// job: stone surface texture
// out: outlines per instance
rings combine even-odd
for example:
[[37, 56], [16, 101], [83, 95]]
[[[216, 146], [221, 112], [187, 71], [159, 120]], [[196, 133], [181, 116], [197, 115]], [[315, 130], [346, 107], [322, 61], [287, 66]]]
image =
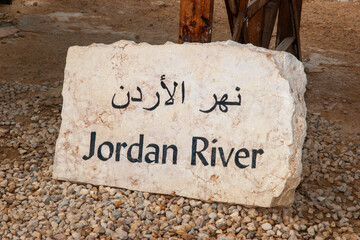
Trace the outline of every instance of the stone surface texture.
[[[53, 177], [58, 179], [112, 186], [155, 193], [172, 194], [209, 201], [216, 201], [263, 207], [288, 206], [294, 201], [294, 192], [300, 181], [302, 168], [301, 159], [301, 151], [306, 132], [306, 109], [304, 98], [306, 79], [302, 63], [290, 54], [258, 48], [251, 45], [242, 45], [231, 41], [206, 44], [185, 44], [181, 45], [170, 43], [163, 45], [136, 44], [128, 41], [120, 41], [110, 45], [96, 44], [85, 47], [71, 47], [68, 52], [63, 90], [62, 122], [59, 137], [56, 144]], [[146, 163], [143, 155], [141, 163], [132, 163], [127, 158], [127, 148], [122, 149], [120, 161], [115, 161], [115, 153], [108, 161], [102, 161], [97, 158], [98, 145], [106, 141], [111, 142], [115, 148], [117, 142], [130, 144], [138, 143], [140, 134], [144, 135], [144, 155], [148, 152], [147, 145], [155, 142], [160, 148], [160, 163]], [[209, 142], [209, 147], [202, 153], [210, 165], [204, 166], [198, 157], [195, 166], [191, 164], [192, 137], [205, 137]], [[234, 164], [234, 155], [240, 148], [253, 149], [263, 149], [264, 153], [257, 157], [255, 169], [251, 167], [251, 157], [240, 159], [241, 163], [249, 166], [241, 169]], [[241, 94], [241, 106], [229, 105], [227, 112], [222, 112], [218, 106], [211, 113], [202, 113], [200, 109], [208, 109], [214, 105], [214, 93], [220, 99], [224, 94], [228, 94], [228, 101], [236, 101], [239, 93]], [[162, 148], [164, 144], [168, 145], [175, 144], [178, 149], [178, 158], [175, 166], [169, 158], [165, 165], [161, 163]], [[116, 109], [111, 106], [113, 95], [118, 103], [126, 103], [128, 91], [132, 97], [138, 97], [137, 87], [141, 88], [143, 97], [141, 102], [130, 101], [129, 106], [123, 109]], [[159, 85], [162, 74], [166, 76], [164, 81], [172, 92], [174, 80], [179, 84], [175, 93], [173, 105], [164, 105], [170, 95]], [[95, 154], [90, 160], [83, 160], [83, 155], [89, 155], [90, 133], [97, 131]], [[223, 149], [225, 159], [234, 150], [230, 156], [228, 166], [224, 167], [219, 154], [219, 146]], [[210, 166], [211, 147], [216, 147], [216, 166]], [[161, 104], [153, 111], [147, 111], [142, 108], [153, 106], [157, 100], [156, 95], [158, 91]], [[185, 98], [182, 104], [180, 86], [185, 82]], [[217, 143], [212, 143], [212, 139], [217, 139]], [[236, 86], [242, 90], [235, 91]], [[198, 151], [203, 147], [199, 144]]]

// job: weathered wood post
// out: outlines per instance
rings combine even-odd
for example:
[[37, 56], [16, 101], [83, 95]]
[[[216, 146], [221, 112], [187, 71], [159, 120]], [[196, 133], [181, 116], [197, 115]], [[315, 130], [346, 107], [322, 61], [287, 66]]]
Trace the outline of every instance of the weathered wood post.
[[301, 51], [299, 31], [300, 31], [300, 18], [301, 14], [302, 0], [228, 0], [224, 0], [228, 16], [229, 23], [232, 36], [232, 40], [242, 43], [251, 43], [256, 46], [267, 48], [269, 48], [269, 46], [277, 15], [278, 17], [276, 41], [275, 46], [276, 50], [287, 51], [291, 53], [301, 60]]
[[212, 28], [213, 16], [214, 0], [181, 0], [180, 7], [180, 22], [179, 39], [179, 43], [190, 42], [199, 42], [203, 43], [207, 42], [211, 42]]
[[279, 11], [277, 31], [276, 42], [276, 49], [278, 50], [287, 51], [293, 54], [301, 61], [301, 48], [299, 32], [300, 32], [300, 20], [301, 16], [302, 0], [294, 1], [296, 0], [291, 0], [287, 1], [280, 1]]

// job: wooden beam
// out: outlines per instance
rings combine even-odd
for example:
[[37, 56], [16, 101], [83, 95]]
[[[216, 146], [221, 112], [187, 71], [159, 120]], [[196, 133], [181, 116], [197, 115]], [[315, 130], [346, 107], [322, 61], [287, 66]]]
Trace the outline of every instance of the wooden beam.
[[[276, 43], [276, 48], [285, 38], [294, 36], [293, 34], [292, 15], [290, 11], [290, 5], [289, 0], [281, 0], [280, 3], [279, 7], [278, 22], [277, 30]], [[292, 46], [287, 50], [291, 53], [295, 55], [295, 50]]]
[[302, 58], [301, 50], [300, 33], [300, 20], [301, 16], [302, 0], [292, 0], [291, 5], [291, 7], [293, 11], [293, 15], [294, 23], [295, 27], [294, 32], [296, 39], [296, 55], [300, 61]]
[[276, 48], [286, 37], [294, 37], [295, 41], [291, 44], [287, 50], [289, 52], [296, 56], [301, 61], [301, 49], [299, 32], [300, 30], [300, 18], [301, 12], [302, 0], [292, 1], [294, 0], [281, 0], [280, 2], [279, 11], [278, 22], [276, 42]]
[[276, 50], [281, 51], [286, 51], [294, 41], [295, 39], [295, 37], [288, 37], [284, 39], [276, 48]]
[[300, 21], [301, 13], [302, 1], [300, 0], [291, 0], [292, 7], [294, 12], [294, 17], [296, 28], [299, 29], [300, 27]]
[[256, 0], [251, 2], [250, 2], [247, 7], [247, 18], [249, 19], [253, 17], [269, 0]]
[[248, 25], [247, 23], [248, 30], [247, 28], [248, 36], [248, 42], [251, 43], [256, 46], [260, 46], [262, 45], [262, 41], [264, 17], [264, 8], [261, 7], [268, 1], [266, 0], [258, 0], [247, 6], [248, 7], [247, 12]]
[[234, 29], [234, 18], [235, 12], [233, 10], [235, 4], [235, 0], [224, 0], [227, 13], [229, 25], [230, 27], [231, 35], [233, 35]]
[[267, 4], [265, 5], [264, 20], [263, 30], [262, 41], [261, 47], [268, 48], [269, 48], [270, 43], [272, 36], [279, 6], [280, 2], [280, 0], [269, 0]]
[[242, 42], [241, 39], [242, 28], [244, 20], [245, 12], [248, 1], [249, 0], [224, 0], [227, 12], [232, 38], [235, 41]]
[[181, 0], [180, 5], [180, 20], [179, 39], [179, 43], [190, 42], [201, 42], [203, 43], [211, 41], [212, 29], [213, 16], [214, 0]]
[[240, 40], [242, 29], [244, 21], [245, 14], [243, 14], [245, 13], [240, 11], [238, 14], [237, 18], [236, 19], [234, 32], [232, 36], [232, 40], [235, 41], [239, 42]]

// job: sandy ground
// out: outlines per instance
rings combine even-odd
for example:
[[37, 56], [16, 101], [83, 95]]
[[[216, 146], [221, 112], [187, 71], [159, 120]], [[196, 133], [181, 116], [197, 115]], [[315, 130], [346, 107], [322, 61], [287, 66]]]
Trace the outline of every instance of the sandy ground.
[[[174, 0], [162, 1], [138, 0], [107, 1], [103, 0], [86, 0], [72, 1], [40, 0], [38, 1], [16, 1], [11, 5], [0, 5], [0, 81], [12, 82], [37, 85], [40, 89], [47, 84], [52, 85], [47, 92], [36, 92], [18, 95], [24, 101], [30, 101], [40, 94], [44, 94], [50, 98], [43, 107], [42, 112], [54, 111], [54, 106], [58, 106], [62, 103], [61, 93], [63, 74], [68, 46], [76, 45], [88, 45], [92, 43], [110, 43], [123, 39], [154, 44], [161, 44], [167, 41], [177, 42], [179, 11], [179, 1]], [[360, 142], [360, 2], [356, 1], [343, 2], [331, 1], [315, 1], [304, 1], [301, 26], [301, 37], [303, 61], [307, 69], [308, 82], [306, 96], [307, 106], [310, 112], [338, 125], [341, 138], [340, 143], [356, 147]], [[214, 20], [213, 41], [226, 40], [230, 38], [230, 33], [223, 1], [216, 0]], [[18, 159], [17, 153], [8, 148], [2, 148], [0, 153], [8, 159]], [[22, 118], [22, 122], [31, 121]]]

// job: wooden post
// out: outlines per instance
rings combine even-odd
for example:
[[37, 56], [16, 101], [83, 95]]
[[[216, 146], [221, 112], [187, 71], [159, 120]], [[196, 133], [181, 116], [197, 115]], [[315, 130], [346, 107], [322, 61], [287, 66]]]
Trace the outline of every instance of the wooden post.
[[264, 8], [260, 8], [248, 21], [247, 29], [248, 35], [248, 42], [245, 43], [251, 43], [256, 46], [261, 46], [262, 44], [263, 24], [264, 12]]
[[[289, 0], [280, 1], [279, 11], [277, 32], [276, 41], [276, 49], [278, 50], [287, 51], [291, 53], [296, 56], [301, 61], [301, 49], [299, 32], [300, 26], [300, 20], [301, 12], [302, 0], [295, 1]], [[286, 41], [283, 43], [281, 42]], [[292, 42], [289, 41], [292, 40]]]
[[244, 22], [245, 14], [245, 10], [248, 3], [248, 0], [225, 0], [225, 4], [228, 16], [228, 19], [232, 36], [232, 40], [235, 41], [239, 42], [243, 42], [243, 37], [242, 35]]
[[180, 7], [180, 20], [179, 39], [179, 43], [190, 42], [200, 42], [205, 43], [211, 41], [212, 29], [213, 16], [214, 0], [181, 0]]
[[278, 10], [279, 8], [280, 0], [269, 0], [267, 4], [265, 6], [264, 21], [263, 30], [262, 43], [261, 47], [268, 48], [269, 48], [270, 43], [277, 15]]

